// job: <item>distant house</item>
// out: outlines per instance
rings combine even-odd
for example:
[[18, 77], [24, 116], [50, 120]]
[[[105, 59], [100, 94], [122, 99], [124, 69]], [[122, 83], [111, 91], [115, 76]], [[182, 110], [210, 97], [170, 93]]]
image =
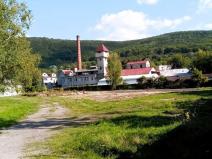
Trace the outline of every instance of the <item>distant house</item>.
[[150, 63], [149, 60], [144, 60], [142, 61], [138, 61], [128, 62], [126, 65], [126, 69], [136, 69], [145, 68], [149, 68], [150, 67]]
[[159, 65], [158, 68], [159, 71], [171, 70], [172, 68], [172, 66], [170, 65]]
[[58, 85], [64, 88], [73, 87], [77, 87], [91, 85], [96, 85], [98, 82], [97, 77], [98, 69], [95, 67], [93, 67], [89, 69], [74, 70], [76, 71], [68, 70], [62, 70], [58, 72]]
[[[129, 85], [132, 84], [136, 84], [138, 83], [137, 80], [142, 77], [151, 78], [157, 78], [158, 76], [156, 69], [150, 66], [150, 64], [149, 60], [146, 60], [142, 61], [138, 61], [128, 62], [125, 67], [127, 69], [123, 69], [121, 72], [121, 77], [124, 83]], [[98, 85], [108, 85], [107, 80], [106, 78], [99, 80]]]
[[125, 84], [137, 84], [137, 80], [142, 77], [151, 78], [157, 78], [158, 76], [158, 75], [155, 68], [151, 67], [149, 60], [146, 60], [142, 61], [138, 61], [128, 62], [126, 65], [125, 69], [122, 70], [121, 76]]
[[109, 49], [103, 44], [99, 44], [97, 47], [95, 57], [96, 57], [97, 65], [95, 66], [91, 66], [91, 67], [87, 69], [83, 69], [81, 65], [81, 52], [79, 36], [77, 36], [77, 57], [78, 61], [77, 63], [78, 67], [73, 70], [62, 70], [58, 72], [58, 85], [64, 88], [75, 87], [91, 86], [98, 85], [98, 81], [105, 78], [107, 75], [107, 70], [109, 53]]
[[192, 75], [189, 69], [187, 68], [172, 69], [170, 65], [159, 65], [158, 67], [159, 75], [165, 77], [169, 80], [174, 81], [178, 79], [187, 79], [191, 78]]
[[50, 88], [56, 85], [57, 81], [57, 75], [54, 73], [49, 74], [45, 73], [42, 74], [43, 83], [49, 88]]

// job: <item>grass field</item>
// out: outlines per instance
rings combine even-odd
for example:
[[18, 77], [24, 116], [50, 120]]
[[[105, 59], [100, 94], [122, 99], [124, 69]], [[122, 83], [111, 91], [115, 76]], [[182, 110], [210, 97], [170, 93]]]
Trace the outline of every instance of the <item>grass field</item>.
[[0, 98], [0, 129], [4, 127], [7, 127], [13, 124], [22, 119], [31, 113], [36, 112], [34, 111], [38, 110], [40, 103], [41, 105], [41, 100], [36, 97], [31, 98], [29, 97], [7, 97], [5, 98]]
[[[181, 137], [192, 134], [194, 130], [200, 130], [195, 134], [200, 134], [203, 126], [205, 131], [201, 134], [207, 133], [212, 127], [207, 121], [211, 121], [212, 110], [211, 112], [212, 89], [197, 92], [181, 93], [170, 93], [138, 97], [132, 99], [112, 101], [107, 101], [101, 102], [88, 99], [77, 100], [69, 98], [59, 97], [50, 100], [59, 102], [70, 109], [73, 116], [81, 116], [92, 117], [94, 116], [101, 119], [93, 123], [82, 126], [75, 126], [65, 129], [60, 133], [48, 140], [49, 141], [40, 145], [49, 151], [34, 157], [37, 158], [48, 158], [52, 159], [61, 158], [85, 158], [98, 159], [105, 158], [109, 159], [118, 158], [151, 158], [152, 150], [158, 153], [160, 151], [156, 151], [160, 146], [161, 140], [167, 140], [167, 138], [176, 145], [175, 134], [178, 134], [179, 142]], [[178, 129], [188, 130], [181, 134], [177, 131], [183, 132]], [[198, 116], [200, 112], [207, 115]], [[166, 158], [174, 158], [174, 156], [169, 156]], [[163, 154], [168, 154], [165, 149]], [[152, 145], [157, 148], [151, 148]], [[189, 152], [186, 152], [181, 155], [184, 155]], [[181, 147], [184, 143], [182, 141]]]

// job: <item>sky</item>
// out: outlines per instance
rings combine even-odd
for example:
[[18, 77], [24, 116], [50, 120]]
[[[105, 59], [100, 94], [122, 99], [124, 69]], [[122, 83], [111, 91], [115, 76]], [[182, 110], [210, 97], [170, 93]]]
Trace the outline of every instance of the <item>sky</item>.
[[80, 35], [81, 39], [88, 40], [108, 40], [119, 41], [139, 39], [176, 31], [199, 30], [212, 30], [212, 0], [17, 0], [20, 2], [25, 2], [28, 6], [28, 7], [32, 12], [33, 17], [31, 27], [27, 34], [28, 37], [44, 37], [60, 39], [75, 39], [76, 35]]

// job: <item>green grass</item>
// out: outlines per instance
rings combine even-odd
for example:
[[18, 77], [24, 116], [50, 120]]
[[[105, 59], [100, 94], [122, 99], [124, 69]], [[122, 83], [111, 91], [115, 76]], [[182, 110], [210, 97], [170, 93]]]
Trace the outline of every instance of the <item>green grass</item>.
[[77, 116], [88, 115], [108, 114], [112, 113], [110, 114], [118, 113], [116, 114], [124, 113], [141, 111], [147, 113], [150, 111], [151, 115], [153, 113], [163, 112], [165, 110], [169, 110], [173, 109], [176, 110], [176, 102], [188, 100], [196, 100], [202, 97], [207, 97], [205, 96], [211, 97], [212, 95], [210, 94], [212, 89], [202, 90], [201, 92], [179, 93], [169, 93], [153, 95], [146, 96], [125, 100], [107, 101], [99, 102], [101, 101], [96, 101], [89, 99], [72, 99], [65, 97], [52, 97], [51, 101], [54, 102], [59, 102], [63, 105], [67, 107], [72, 110], [71, 111], [72, 115]]
[[56, 98], [55, 100], [60, 102], [69, 108], [75, 116], [88, 115], [95, 115], [98, 117], [104, 116], [105, 114], [110, 115], [110, 119], [106, 119], [90, 124], [83, 126], [78, 125], [73, 127], [64, 129], [62, 132], [50, 139], [47, 143], [43, 143], [42, 146], [50, 152], [33, 157], [45, 159], [48, 158], [52, 159], [61, 158], [78, 158], [82, 159], [84, 158], [99, 159], [103, 158], [112, 159], [127, 156], [130, 158], [130, 156], [138, 153], [141, 149], [147, 145], [150, 145], [160, 140], [165, 135], [182, 125], [187, 123], [192, 115], [191, 111], [197, 101], [206, 100], [212, 100], [212, 90], [203, 90], [199, 92], [179, 93], [171, 93], [139, 97], [132, 99], [115, 101], [99, 102], [86, 99], [78, 100], [74, 100], [66, 98]]
[[39, 106], [41, 102], [39, 98], [35, 97], [7, 97], [3, 98], [0, 98], [0, 128], [7, 127], [13, 124], [22, 119], [28, 115], [38, 110]]

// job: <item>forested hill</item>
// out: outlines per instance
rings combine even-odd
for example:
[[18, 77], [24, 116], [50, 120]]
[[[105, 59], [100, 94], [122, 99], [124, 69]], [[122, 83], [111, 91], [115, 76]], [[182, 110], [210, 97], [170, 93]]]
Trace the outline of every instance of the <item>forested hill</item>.
[[[181, 53], [186, 54], [190, 53], [195, 52], [199, 49], [208, 50], [212, 51], [212, 31], [187, 31], [185, 32], [178, 32], [165, 34], [158, 36], [153, 37], [139, 40], [126, 41], [122, 42], [108, 41], [102, 41], [82, 40], [81, 43], [83, 61], [95, 61], [95, 51], [98, 44], [103, 43], [112, 51], [116, 51], [120, 52], [122, 59], [128, 60], [141, 59], [147, 57], [154, 60], [160, 59], [161, 57], [168, 56], [175, 53]], [[41, 67], [47, 67], [51, 65], [63, 65], [77, 62], [76, 61], [76, 42], [73, 40], [47, 39], [49, 38], [33, 38], [29, 38], [31, 45], [34, 52], [40, 54], [42, 58]]]

